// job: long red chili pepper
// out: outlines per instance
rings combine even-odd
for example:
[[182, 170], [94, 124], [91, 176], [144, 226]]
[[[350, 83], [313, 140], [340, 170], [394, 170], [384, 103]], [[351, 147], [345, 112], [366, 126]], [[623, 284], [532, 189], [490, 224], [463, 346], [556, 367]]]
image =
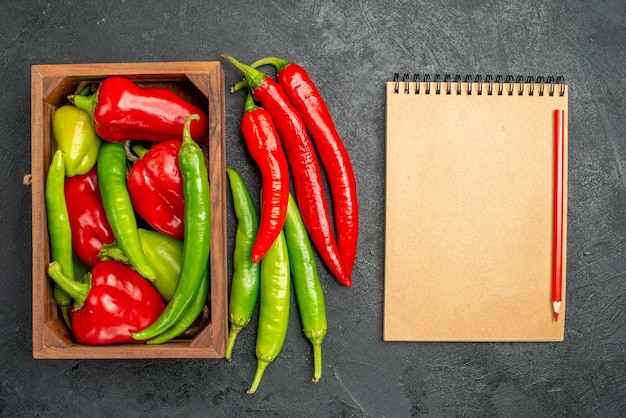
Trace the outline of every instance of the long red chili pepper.
[[66, 178], [64, 186], [65, 198], [68, 204], [67, 208], [72, 235], [72, 246], [80, 260], [89, 266], [94, 266], [100, 262], [99, 254], [103, 246], [110, 244], [115, 240], [115, 236], [107, 219], [98, 183], [96, 167], [93, 167], [88, 173]]
[[250, 66], [255, 67], [267, 64], [274, 66], [277, 72], [277, 80], [294, 106], [300, 114], [314, 142], [323, 166], [326, 172], [332, 198], [339, 251], [342, 259], [346, 280], [351, 280], [351, 274], [355, 259], [358, 239], [358, 207], [356, 181], [349, 155], [337, 130], [327, 106], [316, 86], [302, 66], [276, 57], [266, 57], [255, 62]]
[[351, 280], [346, 280], [345, 273], [333, 233], [319, 164], [314, 149], [303, 122], [296, 109], [290, 103], [281, 86], [265, 74], [245, 64], [241, 63], [227, 53], [221, 56], [230, 62], [242, 72], [254, 98], [269, 112], [275, 123], [283, 145], [291, 170], [296, 196], [303, 220], [313, 243], [322, 258], [331, 271], [340, 282], [346, 286], [351, 286]]
[[289, 169], [285, 155], [273, 121], [269, 113], [263, 108], [256, 105], [250, 92], [248, 93], [244, 107], [244, 112], [241, 123], [241, 130], [250, 154], [260, 168], [262, 180], [262, 198], [260, 224], [253, 246], [251, 256], [254, 263], [258, 263], [271, 246], [282, 230], [285, 221], [289, 196]]

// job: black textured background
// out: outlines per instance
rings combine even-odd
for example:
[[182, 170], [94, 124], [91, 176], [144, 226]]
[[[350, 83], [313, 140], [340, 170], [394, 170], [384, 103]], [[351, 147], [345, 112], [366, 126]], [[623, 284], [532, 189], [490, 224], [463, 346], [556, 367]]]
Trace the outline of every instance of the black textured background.
[[[24, 1], [3, 2], [0, 18], [0, 160], [1, 192], [0, 369], [0, 416], [135, 417], [242, 416], [404, 417], [413, 416], [626, 416], [626, 125], [625, 121], [626, 7], [622, 0], [508, 1], [286, 1], [254, 2], [226, 1]], [[30, 66], [34, 64], [157, 61], [217, 60], [224, 51], [248, 63], [267, 54], [281, 56], [306, 66], [328, 103], [353, 160], [358, 182], [361, 213], [360, 242], [352, 289], [342, 288], [322, 269], [330, 328], [324, 346], [324, 377], [318, 385], [311, 384], [311, 350], [298, 328], [295, 308], [286, 344], [279, 358], [269, 367], [259, 390], [254, 396], [245, 394], [254, 373], [254, 324], [241, 334], [232, 364], [222, 360], [34, 361], [31, 352], [31, 270], [30, 187], [22, 185], [22, 177], [30, 171]], [[383, 343], [382, 334], [384, 199], [384, 84], [396, 71], [426, 73], [563, 75], [570, 88], [569, 114], [568, 307], [564, 343]], [[239, 124], [244, 94], [226, 95], [228, 165], [241, 171], [252, 188], [258, 186], [258, 174], [242, 146]], [[228, 86], [241, 77], [232, 66], [223, 62]], [[229, 246], [234, 235], [232, 208], [229, 201]]]

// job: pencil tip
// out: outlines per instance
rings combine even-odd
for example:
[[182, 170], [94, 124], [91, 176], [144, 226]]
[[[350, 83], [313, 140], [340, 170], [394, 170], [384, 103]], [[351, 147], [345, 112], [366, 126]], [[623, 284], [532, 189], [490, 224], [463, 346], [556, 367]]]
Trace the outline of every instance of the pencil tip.
[[558, 318], [560, 310], [561, 302], [559, 301], [554, 301], [553, 304], [553, 310], [555, 321], [556, 323], [558, 320]]

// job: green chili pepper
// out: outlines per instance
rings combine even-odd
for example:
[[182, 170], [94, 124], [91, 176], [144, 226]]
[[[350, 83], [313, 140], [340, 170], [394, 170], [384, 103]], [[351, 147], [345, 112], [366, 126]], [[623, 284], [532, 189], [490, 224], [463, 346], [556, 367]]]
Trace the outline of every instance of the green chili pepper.
[[65, 173], [68, 178], [78, 174], [85, 174], [90, 171], [96, 163], [101, 142], [101, 140], [96, 133], [90, 116], [87, 112], [72, 105], [66, 105], [57, 109], [54, 114], [52, 120], [52, 126], [53, 132], [58, 148], [64, 151], [65, 167]]
[[[65, 177], [65, 163], [64, 152], [59, 149], [54, 153], [46, 179], [45, 197], [46, 203], [47, 221], [51, 253], [51, 261], [58, 261], [70, 278], [74, 279], [73, 263], [72, 240], [71, 230], [64, 191]], [[54, 282], [53, 287], [53, 296], [61, 311], [67, 326], [71, 329], [69, 317], [67, 310], [72, 301], [72, 297]]]
[[260, 263], [260, 303], [256, 345], [257, 369], [251, 386], [247, 393], [255, 393], [261, 381], [265, 369], [279, 354], [284, 344], [288, 330], [290, 299], [290, 269], [288, 251], [284, 233], [281, 232]]
[[179, 154], [179, 164], [183, 181], [184, 201], [185, 199], [183, 261], [180, 275], [176, 289], [172, 298], [167, 305], [161, 316], [149, 327], [131, 335], [137, 340], [145, 340], [153, 338], [165, 331], [180, 320], [193, 301], [193, 296], [198, 292], [204, 272], [207, 268], [210, 248], [210, 224], [211, 216], [209, 192], [208, 175], [202, 150], [190, 135], [190, 122], [199, 119], [198, 114], [192, 114], [186, 119], [183, 130], [183, 139]]
[[206, 269], [203, 276], [200, 286], [193, 299], [192, 303], [178, 322], [161, 334], [145, 343], [154, 345], [164, 343], [172, 339], [177, 337], [188, 329], [197, 319], [206, 303], [208, 294], [209, 286], [208, 269]]
[[106, 215], [119, 245], [139, 274], [151, 281], [156, 280], [156, 276], [142, 249], [137, 230], [137, 222], [126, 184], [126, 155], [123, 143], [102, 142], [97, 163], [97, 175]]
[[[54, 281], [52, 292], [55, 300], [62, 314], [64, 320], [69, 330], [72, 330], [71, 317], [70, 319], [69, 308], [75, 300], [64, 289], [55, 282]], [[73, 253], [73, 276], [76, 281], [83, 278], [88, 273], [87, 267]], [[72, 277], [70, 273], [70, 277]]]
[[314, 366], [314, 373], [313, 382], [318, 383], [322, 375], [322, 351], [321, 346], [327, 331], [326, 306], [322, 286], [318, 276], [318, 272], [311, 243], [295, 200], [290, 193], [284, 230], [287, 244], [295, 295], [305, 336], [309, 339], [313, 346]]
[[[148, 261], [155, 272], [156, 276], [156, 280], [152, 283], [162, 297], [166, 302], [171, 300], [177, 284], [181, 269], [183, 253], [183, 241], [173, 238], [154, 230], [150, 230], [142, 228], [138, 228], [139, 239], [144, 253]], [[123, 263], [129, 263], [128, 258], [116, 241], [111, 244], [103, 245], [98, 256], [102, 260], [114, 260]]]
[[251, 255], [253, 246], [259, 225], [258, 217], [252, 200], [241, 176], [234, 169], [226, 168], [229, 179], [233, 198], [233, 204], [238, 223], [235, 238], [235, 244], [233, 256], [234, 269], [232, 278], [229, 305], [229, 319], [231, 324], [225, 357], [229, 362], [232, 357], [232, 352], [237, 336], [242, 329], [247, 326], [251, 319], [257, 302], [259, 290], [259, 280], [260, 268], [259, 263], [253, 263]]

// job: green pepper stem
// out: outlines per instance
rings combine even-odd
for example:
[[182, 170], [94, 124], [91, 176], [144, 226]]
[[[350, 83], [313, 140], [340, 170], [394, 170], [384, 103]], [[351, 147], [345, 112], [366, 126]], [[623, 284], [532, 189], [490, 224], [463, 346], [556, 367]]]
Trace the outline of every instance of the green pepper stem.
[[265, 370], [270, 363], [266, 360], [258, 359], [256, 372], [252, 383], [250, 389], [246, 392], [249, 394], [254, 394], [258, 388], [263, 376]]
[[74, 105], [78, 108], [83, 110], [87, 112], [90, 116], [93, 123], [94, 121], [94, 116], [95, 108], [98, 102], [98, 92], [97, 92], [89, 96], [77, 95], [76, 94], [73, 98]]
[[312, 380], [313, 383], [318, 383], [322, 375], [322, 348], [321, 343], [314, 343], [313, 346], [314, 370], [314, 376]]
[[183, 142], [182, 140], [183, 145], [192, 146], [195, 151], [196, 144], [191, 135], [190, 127], [192, 121], [198, 121], [201, 117], [197, 114], [191, 114], [186, 118], [183, 129]]
[[52, 292], [53, 296], [62, 314], [64, 320], [69, 330], [71, 330], [71, 322], [69, 317], [68, 308], [72, 303], [73, 301], [72, 297], [55, 282], [53, 282], [53, 287]]
[[69, 308], [67, 307], [61, 307], [60, 310], [65, 323], [68, 328], [68, 330], [72, 331], [71, 320], [69, 314]]
[[242, 326], [235, 324], [231, 324], [226, 351], [225, 352], [225, 359], [232, 362], [232, 354], [237, 336], [249, 321], [246, 321], [246, 324]]
[[259, 87], [267, 77], [267, 75], [256, 69], [248, 65], [242, 63], [237, 60], [233, 57], [227, 54], [222, 54], [220, 56], [228, 61], [241, 71], [249, 87], [253, 90]]
[[257, 68], [264, 65], [269, 65], [273, 66], [276, 70], [278, 72], [282, 71], [285, 67], [292, 63], [288, 61], [274, 56], [269, 56], [260, 59], [249, 65], [254, 68]]
[[77, 282], [70, 277], [64, 272], [61, 263], [54, 261], [49, 264], [48, 271], [49, 276], [64, 290], [74, 299], [74, 310], [80, 309], [84, 305], [91, 286], [89, 279], [84, 283]]

